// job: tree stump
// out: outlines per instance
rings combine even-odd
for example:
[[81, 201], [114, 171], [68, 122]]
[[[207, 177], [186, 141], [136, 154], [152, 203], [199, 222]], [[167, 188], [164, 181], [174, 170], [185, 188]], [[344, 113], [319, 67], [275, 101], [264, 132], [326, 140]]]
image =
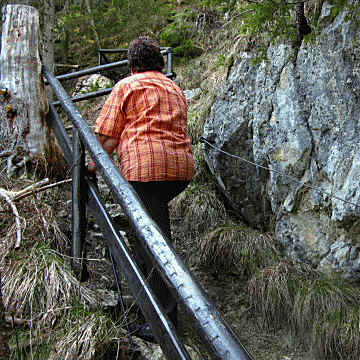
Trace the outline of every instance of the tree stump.
[[7, 162], [7, 176], [12, 176], [18, 168], [23, 166], [27, 161], [44, 151], [44, 156], [36, 158], [42, 160], [38, 168], [42, 168], [48, 177], [62, 177], [65, 172], [65, 163], [55, 141], [46, 125], [45, 118], [48, 111], [48, 103], [44, 84], [41, 73], [42, 67], [39, 50], [40, 41], [39, 11], [33, 7], [25, 5], [7, 5], [3, 11], [3, 20], [0, 65], [0, 155], [11, 153]]
[[38, 11], [33, 7], [22, 5], [9, 5], [4, 7], [0, 67], [1, 79], [0, 86], [2, 94], [2, 111], [0, 138], [0, 145], [3, 150], [12, 150], [18, 147], [24, 148], [25, 152], [34, 155], [39, 154], [43, 149], [45, 142], [45, 116], [48, 110], [48, 105], [45, 93], [45, 87], [41, 75], [41, 64], [39, 52], [39, 42], [40, 36]]

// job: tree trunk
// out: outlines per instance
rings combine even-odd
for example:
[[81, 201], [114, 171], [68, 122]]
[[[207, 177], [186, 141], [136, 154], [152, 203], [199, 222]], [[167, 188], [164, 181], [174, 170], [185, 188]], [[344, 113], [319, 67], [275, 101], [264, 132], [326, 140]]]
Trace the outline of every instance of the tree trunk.
[[1, 119], [1, 146], [6, 149], [13, 149], [20, 146], [25, 152], [33, 155], [38, 154], [42, 151], [45, 141], [45, 116], [48, 110], [48, 105], [41, 73], [41, 65], [39, 51], [39, 20], [38, 11], [33, 7], [22, 5], [9, 5], [4, 8], [4, 16], [5, 20], [3, 24], [1, 53], [0, 60], [0, 69], [1, 77], [0, 88], [4, 91], [2, 105], [5, 111], [6, 117]]
[[40, 53], [42, 58], [43, 64], [47, 66], [53, 72], [54, 62], [54, 49], [53, 40], [54, 36], [55, 8], [55, 0], [6, 0], [2, 1], [0, 0], [0, 7], [7, 5], [26, 5], [34, 7], [38, 9], [40, 16], [39, 18], [40, 22], [40, 28], [42, 36], [41, 40]]
[[96, 29], [95, 23], [92, 12], [92, 7], [91, 0], [85, 0], [86, 10], [89, 16], [90, 20], [91, 27], [94, 34], [95, 39], [97, 47], [100, 48], [101, 48], [100, 39], [98, 33]]
[[[52, 176], [54, 170], [56, 178], [61, 176], [65, 165], [54, 141], [49, 134], [49, 130], [46, 125], [45, 118], [48, 108], [47, 97], [41, 73], [41, 64], [39, 51], [40, 41], [39, 15], [37, 10], [31, 6], [21, 5], [7, 5], [4, 9], [2, 35], [2, 42], [0, 60], [0, 72], [1, 76], [0, 87], [0, 153], [4, 151], [11, 151], [7, 169], [8, 176], [12, 176], [18, 168], [22, 166], [30, 159], [38, 155], [46, 149], [44, 160], [39, 166], [47, 172], [46, 176]], [[51, 57], [47, 57], [47, 61], [52, 63]]]

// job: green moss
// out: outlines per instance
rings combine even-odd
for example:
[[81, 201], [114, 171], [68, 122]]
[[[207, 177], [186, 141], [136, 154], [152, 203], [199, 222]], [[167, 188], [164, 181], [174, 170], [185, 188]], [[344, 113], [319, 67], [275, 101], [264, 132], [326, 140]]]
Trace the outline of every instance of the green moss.
[[279, 149], [275, 151], [273, 155], [273, 160], [280, 162], [284, 160], [284, 151], [283, 149]]

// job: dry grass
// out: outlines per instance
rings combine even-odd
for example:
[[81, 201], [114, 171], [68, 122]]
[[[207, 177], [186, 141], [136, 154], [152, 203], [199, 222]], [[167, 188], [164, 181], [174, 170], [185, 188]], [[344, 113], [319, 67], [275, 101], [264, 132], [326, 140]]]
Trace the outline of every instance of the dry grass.
[[289, 325], [291, 321], [291, 315], [293, 311], [294, 301], [299, 284], [305, 280], [318, 277], [318, 273], [309, 266], [305, 264], [296, 263], [289, 260], [283, 259], [278, 264], [265, 268], [254, 275], [250, 280], [248, 286], [248, 301], [255, 311], [259, 316], [260, 326], [270, 329], [277, 329], [285, 325]]
[[214, 180], [211, 173], [205, 160], [204, 153], [204, 149], [202, 144], [198, 143], [192, 147], [193, 155], [195, 159], [195, 174], [192, 180], [192, 184], [201, 184], [205, 187], [211, 188], [211, 190], [215, 192], [215, 186]]
[[193, 101], [189, 107], [187, 121], [187, 126], [188, 134], [190, 137], [192, 143], [196, 143], [199, 141], [199, 137], [203, 134], [203, 130], [204, 124], [208, 115], [209, 115], [211, 106], [213, 102], [215, 94], [215, 90], [201, 90], [200, 97], [201, 95], [201, 101]]
[[275, 263], [279, 258], [278, 252], [274, 245], [273, 239], [268, 235], [249, 228], [242, 224], [229, 221], [204, 234], [200, 239], [197, 254], [197, 261], [202, 265], [212, 267], [218, 270], [235, 272], [247, 277], [260, 269]]
[[360, 357], [360, 310], [358, 305], [339, 311], [332, 312], [314, 324], [312, 335], [312, 351], [315, 357], [320, 359], [335, 360], [358, 360]]
[[72, 304], [75, 299], [81, 299], [84, 305], [92, 304], [96, 304], [96, 295], [89, 289], [82, 286], [79, 282], [72, 274], [70, 269], [57, 254], [45, 244], [41, 243], [31, 248], [28, 253], [7, 262], [2, 268], [2, 274], [4, 302], [7, 311], [20, 318], [26, 318], [30, 321], [35, 321], [41, 324], [50, 324], [55, 322], [59, 316], [66, 315]]
[[360, 314], [358, 306], [360, 298], [360, 289], [358, 285], [346, 282], [342, 279], [337, 277], [326, 277], [306, 264], [302, 264], [287, 260], [283, 260], [276, 265], [264, 269], [251, 278], [248, 285], [248, 299], [250, 304], [254, 309], [254, 313], [260, 326], [270, 330], [275, 330], [286, 327], [292, 334], [296, 344], [300, 344], [312, 350], [314, 357], [318, 359], [360, 359]]
[[301, 335], [302, 339], [306, 340], [314, 327], [314, 323], [322, 322], [325, 317], [329, 314], [342, 313], [347, 309], [357, 305], [360, 299], [360, 289], [352, 284], [344, 283], [344, 280], [337, 278], [330, 278], [322, 276], [317, 278], [303, 281], [298, 284], [298, 288], [294, 300], [294, 305], [291, 317], [291, 326], [293, 330], [297, 335]]
[[121, 324], [113, 322], [108, 315], [97, 313], [86, 312], [82, 306], [77, 307], [73, 307], [70, 313], [62, 319], [58, 326], [43, 328], [36, 328], [19, 331], [10, 341], [11, 359], [67, 360], [78, 359], [90, 360], [91, 359], [106, 359], [110, 356], [114, 359], [126, 359], [129, 349], [129, 342]]
[[85, 359], [99, 359], [103, 358], [104, 354], [111, 352], [114, 359], [123, 359], [128, 347], [126, 335], [121, 327], [121, 324], [117, 324], [110, 320], [108, 316], [96, 314], [90, 314], [86, 316], [75, 317], [75, 323], [69, 319], [63, 327], [67, 331], [57, 340], [49, 357], [49, 360], [60, 360]]
[[212, 187], [202, 184], [191, 183], [188, 188], [175, 199], [173, 200], [171, 205], [172, 215], [177, 218], [181, 218], [183, 229], [191, 239], [193, 238], [197, 238], [211, 227], [221, 224], [227, 218], [225, 206], [218, 198]]
[[[3, 300], [9, 319], [13, 319], [21, 326], [10, 341], [11, 359], [48, 359], [50, 355], [52, 359], [101, 359], [103, 354], [109, 350], [109, 346], [120, 356], [125, 350], [119, 345], [121, 341], [126, 346], [127, 342], [118, 326], [106, 316], [95, 311], [98, 307], [98, 298], [95, 292], [78, 281], [73, 275], [66, 257], [61, 254], [69, 244], [66, 237], [60, 230], [55, 216], [57, 205], [64, 201], [64, 189], [53, 189], [32, 197], [28, 197], [16, 203], [22, 220], [22, 241], [20, 249], [14, 250], [16, 234], [13, 216], [6, 203], [1, 201], [1, 211], [6, 215], [1, 218], [0, 259], [0, 269], [2, 277]], [[12, 180], [10, 191], [28, 186], [31, 180]], [[3, 175], [0, 186], [7, 188], [7, 179]]]
[[[80, 297], [84, 303], [96, 303], [95, 295], [88, 289], [81, 286], [76, 278], [72, 275], [71, 270], [54, 248], [61, 251], [67, 244], [67, 239], [60, 230], [54, 213], [55, 209], [49, 204], [58, 204], [58, 196], [59, 188], [45, 193], [40, 193], [33, 197], [28, 197], [16, 203], [21, 218], [22, 228], [22, 241], [20, 249], [14, 250], [15, 236], [15, 228], [12, 214], [5, 205], [4, 210], [5, 215], [2, 224], [0, 244], [0, 266], [2, 275], [4, 303], [7, 310], [18, 317], [43, 323], [54, 322], [61, 312], [63, 308], [68, 306], [74, 297]], [[19, 189], [29, 185], [30, 180], [13, 181], [13, 186]]]

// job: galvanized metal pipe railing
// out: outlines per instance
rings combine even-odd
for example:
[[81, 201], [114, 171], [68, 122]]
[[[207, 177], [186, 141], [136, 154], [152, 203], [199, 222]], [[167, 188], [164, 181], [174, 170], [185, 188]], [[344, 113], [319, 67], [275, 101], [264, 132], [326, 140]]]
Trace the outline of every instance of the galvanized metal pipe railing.
[[[78, 78], [82, 76], [89, 75], [105, 71], [114, 69], [121, 66], [128, 65], [128, 60], [123, 60], [115, 62], [114, 62], [107, 64], [95, 66], [90, 68], [81, 70], [66, 74], [56, 76], [56, 79], [61, 81], [64, 80], [68, 80]], [[169, 51], [168, 47], [161, 51], [162, 54], [167, 54]]]
[[[149, 288], [143, 275], [136, 264], [121, 234], [116, 230], [111, 218], [102, 204], [94, 184], [87, 180], [88, 193], [89, 197], [88, 205], [88, 209], [93, 216], [100, 227], [108, 244], [110, 250], [117, 265], [127, 280], [130, 289], [137, 303], [140, 307], [145, 317], [150, 323], [162, 349], [167, 358], [173, 360], [190, 360], [190, 356], [177, 336], [172, 324], [166, 316], [161, 311], [154, 296]], [[76, 151], [71, 150], [71, 143], [63, 125], [54, 107], [51, 103], [47, 119], [47, 124], [53, 130], [64, 155], [64, 157], [70, 167], [73, 167], [76, 161]]]
[[72, 267], [76, 275], [81, 281], [85, 280], [86, 274], [86, 265], [84, 262], [84, 244], [86, 232], [86, 204], [87, 190], [84, 183], [85, 167], [85, 151], [78, 135], [77, 129], [74, 126], [73, 131], [73, 149], [72, 184]]
[[[90, 99], [105, 95], [110, 94], [113, 88], [106, 88], [104, 89], [88, 93], [85, 94], [72, 97], [71, 98], [72, 102], [74, 102], [74, 103]], [[54, 101], [52, 104], [55, 106], [61, 105], [60, 101]]]
[[64, 110], [78, 130], [81, 139], [86, 147], [108, 186], [110, 187], [136, 231], [138, 237], [153, 258], [155, 264], [166, 281], [170, 286], [174, 294], [183, 304], [195, 327], [215, 359], [221, 359], [248, 360], [252, 359], [251, 355], [247, 352], [231, 329], [226, 323], [181, 260], [176, 254], [157, 225], [148, 215], [135, 192], [122, 176], [107, 154], [102, 148], [61, 85], [55, 77], [44, 66], [44, 74], [61, 103]]
[[[173, 78], [176, 76], [172, 71], [172, 51], [171, 47], [161, 47], [160, 49], [162, 54], [167, 56], [167, 73], [166, 75], [171, 78]], [[99, 49], [98, 52], [98, 65], [102, 65], [101, 59], [104, 58], [107, 63], [108, 61], [105, 55], [107, 53], [127, 53], [128, 49], [120, 48], [116, 49]]]
[[118, 67], [123, 66], [128, 64], [128, 60], [122, 60], [120, 61], [114, 62], [107, 64], [96, 66], [86, 69], [81, 70], [66, 74], [56, 76], [56, 79], [61, 80], [68, 80], [78, 78], [82, 76], [89, 75], [97, 73], [104, 71], [111, 70]]
[[[98, 48], [98, 53], [122, 53], [120, 52], [127, 53], [128, 51], [128, 49], [126, 48], [112, 48], [108, 49], [100, 48], [99, 50]], [[171, 51], [171, 48], [169, 47], [160, 47], [161, 52], [165, 54], [169, 51]]]

